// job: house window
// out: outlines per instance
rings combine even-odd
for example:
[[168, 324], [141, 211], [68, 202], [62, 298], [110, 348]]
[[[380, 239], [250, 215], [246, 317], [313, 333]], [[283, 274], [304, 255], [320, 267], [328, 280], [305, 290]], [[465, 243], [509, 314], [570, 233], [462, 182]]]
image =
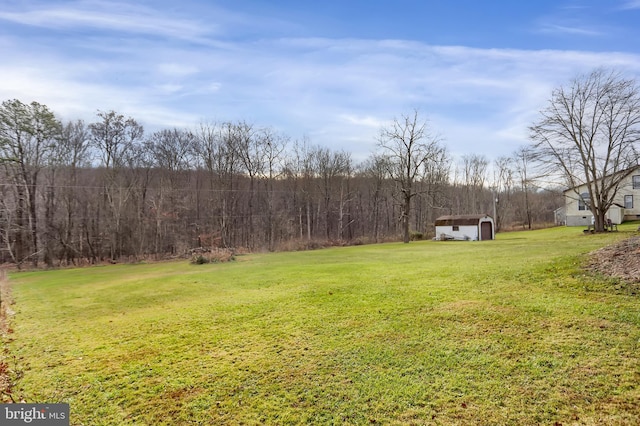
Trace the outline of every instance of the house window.
[[627, 209], [633, 209], [633, 195], [625, 195], [624, 200], [624, 208]]
[[459, 226], [457, 225], [453, 225], [452, 228], [453, 231], [459, 231]]
[[632, 185], [633, 189], [640, 189], [640, 175], [636, 175], [632, 176]]
[[589, 195], [587, 192], [580, 194], [580, 198], [578, 200], [578, 210], [581, 211], [589, 210]]

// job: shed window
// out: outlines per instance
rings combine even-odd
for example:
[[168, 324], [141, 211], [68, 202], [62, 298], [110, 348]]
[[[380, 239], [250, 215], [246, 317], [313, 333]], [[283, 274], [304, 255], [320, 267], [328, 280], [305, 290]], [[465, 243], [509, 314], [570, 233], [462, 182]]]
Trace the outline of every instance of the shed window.
[[627, 209], [633, 209], [633, 195], [625, 195], [624, 200], [624, 208]]
[[581, 211], [589, 210], [589, 195], [587, 192], [580, 194], [580, 198], [578, 200], [578, 210]]
[[459, 226], [457, 225], [453, 225], [452, 228], [453, 231], [459, 231]]
[[640, 175], [636, 175], [632, 176], [632, 185], [633, 189], [640, 189]]

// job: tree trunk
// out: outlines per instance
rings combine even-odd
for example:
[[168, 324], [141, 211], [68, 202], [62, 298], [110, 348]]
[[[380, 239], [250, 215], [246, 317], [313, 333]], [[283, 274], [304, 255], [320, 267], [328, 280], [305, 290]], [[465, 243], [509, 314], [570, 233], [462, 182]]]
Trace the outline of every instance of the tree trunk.
[[410, 243], [410, 222], [411, 200], [411, 196], [405, 193], [402, 215], [403, 240], [404, 243]]

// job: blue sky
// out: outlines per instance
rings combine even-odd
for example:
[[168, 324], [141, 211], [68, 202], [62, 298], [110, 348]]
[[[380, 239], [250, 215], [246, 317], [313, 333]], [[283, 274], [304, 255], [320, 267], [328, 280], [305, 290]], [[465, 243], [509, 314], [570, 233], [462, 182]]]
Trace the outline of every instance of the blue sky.
[[417, 109], [454, 155], [481, 154], [491, 159], [510, 154], [527, 141], [527, 128], [547, 102], [553, 88], [599, 66], [613, 67], [633, 78], [640, 76], [640, 0], [457, 1], [379, 0], [306, 1], [302, 0], [202, 0], [118, 2], [114, 1], [0, 0], [0, 100], [14, 99], [44, 103], [65, 120], [80, 118], [92, 123], [97, 110], [114, 110], [137, 119], [149, 131], [172, 127], [196, 128], [202, 122], [245, 120], [257, 126], [269, 126], [293, 138], [353, 153], [354, 159], [362, 159], [375, 149], [379, 128], [401, 114]]

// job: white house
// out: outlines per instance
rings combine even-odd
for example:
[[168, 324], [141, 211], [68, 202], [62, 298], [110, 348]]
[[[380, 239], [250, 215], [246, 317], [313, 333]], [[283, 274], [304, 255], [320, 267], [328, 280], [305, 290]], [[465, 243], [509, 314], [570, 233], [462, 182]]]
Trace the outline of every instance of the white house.
[[435, 222], [435, 231], [436, 235], [435, 239], [442, 240], [469, 240], [473, 241], [482, 240], [491, 240], [495, 238], [495, 225], [492, 217], [486, 214], [476, 215], [450, 215], [438, 217]]
[[[640, 166], [636, 166], [630, 175], [626, 177], [620, 186], [613, 205], [605, 215], [614, 224], [619, 224], [625, 221], [640, 219]], [[589, 196], [586, 184], [564, 191], [565, 205], [565, 222], [567, 226], [588, 226], [592, 224], [593, 220], [593, 216], [589, 208]]]

